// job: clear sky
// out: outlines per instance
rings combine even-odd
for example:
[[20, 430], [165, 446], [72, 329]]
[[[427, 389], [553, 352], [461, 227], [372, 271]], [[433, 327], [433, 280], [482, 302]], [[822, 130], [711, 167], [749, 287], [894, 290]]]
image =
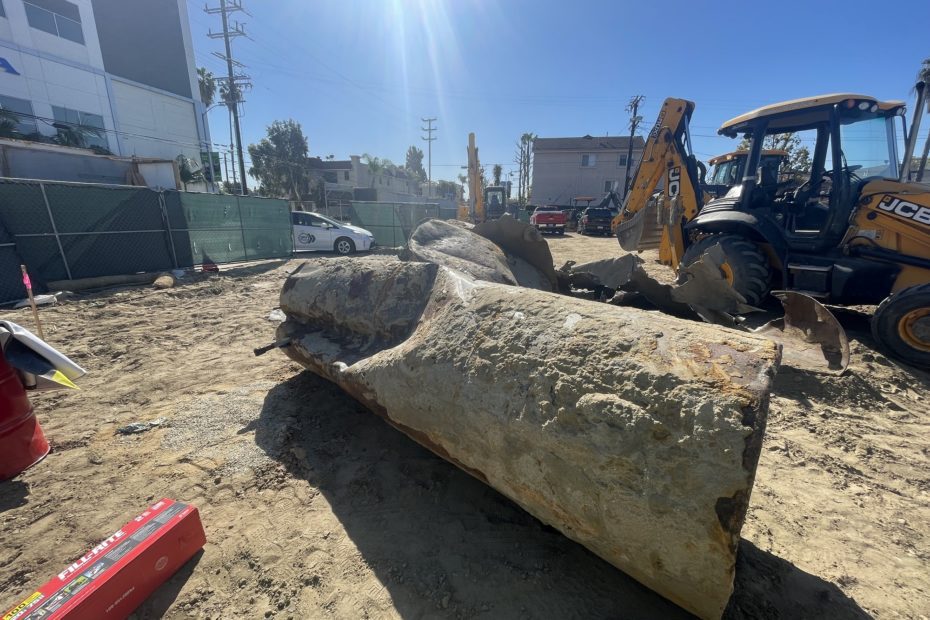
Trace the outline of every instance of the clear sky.
[[[733, 142], [715, 134], [720, 122], [763, 104], [831, 92], [856, 92], [884, 99], [904, 99], [912, 109], [911, 88], [922, 58], [930, 57], [930, 0], [887, 2], [801, 0], [684, 2], [583, 0], [241, 0], [251, 15], [237, 14], [250, 38], [236, 38], [232, 52], [251, 76], [255, 87], [246, 94], [243, 140], [246, 145], [258, 141], [272, 120], [293, 118], [302, 124], [312, 155], [342, 159], [367, 152], [403, 164], [408, 145], [423, 147], [420, 117], [437, 117], [433, 159], [433, 179], [455, 179], [466, 162], [467, 132], [475, 131], [481, 160], [489, 171], [496, 162], [513, 171], [514, 143], [524, 131], [543, 137], [627, 134], [628, 116], [624, 108], [631, 95], [645, 95], [644, 128], [648, 131], [665, 96], [683, 97], [697, 102], [691, 128], [697, 154], [702, 160], [731, 149]], [[188, 0], [196, 64], [225, 75], [225, 64], [210, 53], [222, 50], [222, 41], [208, 39], [207, 30], [221, 31], [219, 16], [204, 14], [201, 0]], [[214, 142], [229, 144], [228, 115], [222, 106], [209, 114]]]

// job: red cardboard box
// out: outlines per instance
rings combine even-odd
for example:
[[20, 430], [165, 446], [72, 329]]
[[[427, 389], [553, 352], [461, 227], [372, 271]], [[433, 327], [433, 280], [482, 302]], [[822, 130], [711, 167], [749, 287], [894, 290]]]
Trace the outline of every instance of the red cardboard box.
[[118, 530], [2, 616], [2, 620], [49, 620], [54, 619], [87, 620], [126, 618], [147, 597], [205, 545], [205, 534], [196, 508], [170, 499], [163, 499]]

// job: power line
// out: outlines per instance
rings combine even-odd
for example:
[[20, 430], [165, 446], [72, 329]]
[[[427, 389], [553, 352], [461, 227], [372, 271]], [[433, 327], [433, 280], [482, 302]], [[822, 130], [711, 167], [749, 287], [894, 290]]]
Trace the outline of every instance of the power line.
[[438, 129], [431, 124], [438, 119], [434, 117], [432, 118], [420, 118], [423, 122], [427, 123], [427, 127], [422, 127], [421, 129], [427, 132], [427, 136], [420, 138], [428, 143], [428, 187], [427, 198], [431, 197], [431, 170], [432, 166], [431, 159], [431, 152], [432, 142], [438, 138], [433, 137], [432, 133]]
[[639, 107], [643, 102], [645, 97], [642, 95], [635, 95], [630, 100], [625, 110], [631, 114], [630, 121], [630, 135], [628, 138], [628, 151], [625, 166], [625, 176], [623, 197], [625, 198], [629, 190], [630, 182], [630, 174], [633, 148], [633, 144], [637, 128], [642, 119], [638, 114]]
[[[230, 31], [229, 14], [241, 11], [248, 14], [243, 8], [240, 0], [220, 0], [220, 7], [204, 7], [204, 12], [211, 15], [220, 13], [223, 29], [221, 33], [208, 32], [208, 37], [212, 39], [224, 39], [225, 54], [214, 53], [214, 55], [226, 62], [227, 74], [225, 79], [226, 93], [225, 99], [232, 118], [234, 137], [238, 159], [241, 181], [240, 189], [243, 195], [248, 193], [245, 167], [241, 136], [240, 117], [239, 106], [242, 102], [241, 92], [242, 88], [251, 88], [250, 78], [246, 75], [235, 73], [234, 68], [244, 68], [242, 64], [233, 59], [231, 48], [231, 39], [246, 35], [243, 24], [236, 22], [234, 28]], [[234, 181], [235, 183], [235, 167], [233, 167]]]

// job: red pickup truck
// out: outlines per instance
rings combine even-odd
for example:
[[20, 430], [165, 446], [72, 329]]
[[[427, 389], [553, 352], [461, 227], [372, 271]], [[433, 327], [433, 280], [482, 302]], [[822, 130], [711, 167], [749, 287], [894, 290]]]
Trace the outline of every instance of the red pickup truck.
[[538, 230], [542, 232], [552, 232], [560, 235], [564, 234], [567, 219], [565, 213], [556, 206], [539, 206], [533, 212], [530, 219], [530, 223]]

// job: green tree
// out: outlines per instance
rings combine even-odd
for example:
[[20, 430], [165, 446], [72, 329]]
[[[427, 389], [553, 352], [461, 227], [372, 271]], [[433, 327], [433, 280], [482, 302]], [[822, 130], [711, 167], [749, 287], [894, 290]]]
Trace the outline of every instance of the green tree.
[[198, 81], [200, 96], [204, 106], [208, 107], [214, 103], [217, 89], [216, 80], [214, 74], [204, 67], [197, 67]]
[[308, 162], [308, 141], [303, 132], [300, 124], [292, 119], [284, 121], [277, 120], [267, 127], [267, 136], [257, 144], [249, 145], [248, 151], [253, 164], [248, 173], [258, 180], [269, 195], [284, 197], [297, 201], [301, 200], [301, 195], [306, 193], [310, 176]]
[[[930, 155], [930, 133], [925, 142], [922, 155], [920, 159], [920, 165], [917, 172], [916, 181], [922, 182], [925, 169], [927, 165], [928, 155]], [[917, 77], [919, 81], [924, 81], [930, 88], [930, 57], [923, 60]], [[930, 115], [930, 99], [928, 99], [926, 112]]]
[[495, 164], [492, 169], [493, 185], [496, 186], [500, 186], [501, 184], [502, 166], [499, 164]]
[[427, 176], [426, 172], [423, 166], [423, 161], [424, 155], [423, 151], [415, 146], [410, 146], [406, 153], [405, 170], [421, 182], [426, 180]]
[[[812, 164], [809, 149], [802, 145], [800, 138], [793, 132], [769, 135], [764, 137], [762, 146], [763, 150], [783, 150], [789, 154], [782, 166], [781, 172], [805, 175], [810, 173]], [[738, 150], [749, 150], [750, 140], [745, 136], [738, 145]]]
[[453, 181], [443, 180], [438, 180], [434, 182], [436, 185], [436, 192], [439, 197], [448, 197], [457, 198], [459, 194], [459, 185]]

